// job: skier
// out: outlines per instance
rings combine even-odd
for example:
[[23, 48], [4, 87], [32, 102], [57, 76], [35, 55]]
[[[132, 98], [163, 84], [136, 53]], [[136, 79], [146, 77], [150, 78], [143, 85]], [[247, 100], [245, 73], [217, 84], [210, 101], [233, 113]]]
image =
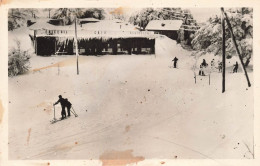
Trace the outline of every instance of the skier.
[[211, 67], [213, 68], [215, 65], [215, 60], [213, 58], [211, 62]]
[[177, 67], [177, 63], [178, 59], [176, 56], [172, 61], [174, 61], [174, 66], [172, 67], [176, 68]]
[[62, 119], [66, 118], [66, 114], [65, 110], [66, 104], [66, 100], [64, 98], [63, 99], [61, 95], [57, 96], [59, 97], [59, 100], [55, 103], [52, 105], [58, 105], [56, 104], [60, 103], [62, 108], [61, 114], [62, 116], [61, 120]]
[[203, 61], [200, 66], [199, 75], [204, 76], [205, 76], [204, 69], [205, 68], [209, 65], [207, 64], [205, 59], [203, 59]]
[[222, 62], [219, 62], [218, 65], [219, 72], [222, 72]]
[[235, 65], [234, 63], [233, 73], [237, 73], [238, 67], [238, 63], [237, 60]]
[[65, 102], [67, 109], [68, 116], [70, 116], [70, 110], [72, 105], [68, 100], [66, 97]]
[[207, 67], [209, 65], [207, 64], [205, 59], [204, 58], [202, 64], [201, 62], [202, 67]]
[[200, 66], [199, 75], [204, 76], [205, 76], [204, 69], [203, 65], [201, 64]]

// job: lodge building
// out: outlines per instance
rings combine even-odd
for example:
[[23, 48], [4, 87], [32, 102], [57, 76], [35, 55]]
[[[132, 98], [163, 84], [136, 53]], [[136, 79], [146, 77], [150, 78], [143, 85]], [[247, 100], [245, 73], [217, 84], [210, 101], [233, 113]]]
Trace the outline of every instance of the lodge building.
[[183, 21], [181, 20], [151, 20], [147, 25], [145, 29], [147, 31], [152, 31], [156, 33], [164, 35], [174, 40], [177, 40], [178, 38], [178, 32], [180, 29], [183, 23]]
[[[73, 24], [64, 26], [56, 25], [51, 24], [49, 21], [43, 20], [37, 22], [29, 27], [31, 31], [30, 37], [34, 46], [35, 51], [36, 55], [46, 56], [57, 55], [75, 55], [75, 26], [77, 29], [77, 38], [79, 54], [82, 55], [102, 55], [111, 54], [115, 55], [120, 54], [155, 54], [155, 36], [154, 32], [145, 31], [141, 31], [137, 30], [134, 26], [128, 23], [112, 20], [98, 20], [90, 18], [88, 19], [79, 19], [77, 25]], [[51, 22], [55, 22], [52, 18]]]

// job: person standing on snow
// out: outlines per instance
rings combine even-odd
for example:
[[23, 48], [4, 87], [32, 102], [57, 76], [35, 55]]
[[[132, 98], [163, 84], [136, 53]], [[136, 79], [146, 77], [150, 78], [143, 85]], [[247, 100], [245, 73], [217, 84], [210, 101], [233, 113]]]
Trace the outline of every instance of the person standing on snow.
[[65, 99], [65, 102], [67, 109], [68, 116], [70, 116], [70, 111], [72, 104], [67, 100], [69, 99]]
[[56, 104], [60, 103], [62, 108], [61, 114], [62, 116], [61, 120], [62, 119], [66, 118], [66, 114], [65, 110], [66, 104], [66, 100], [64, 98], [63, 99], [61, 95], [59, 95], [59, 100], [55, 103], [52, 105], [58, 105]]
[[215, 60], [213, 58], [211, 62], [211, 67], [213, 68], [215, 65]]
[[204, 69], [205, 68], [209, 65], [207, 64], [205, 59], [203, 59], [203, 61], [200, 66], [199, 75], [204, 76], [205, 76]]
[[177, 67], [177, 63], [178, 59], [176, 56], [172, 61], [174, 61], [174, 66], [172, 67], [176, 68]]
[[207, 64], [205, 59], [204, 58], [202, 64], [201, 62], [202, 67], [207, 67], [209, 65]]
[[233, 69], [233, 73], [237, 73], [238, 67], [238, 62], [236, 60], [236, 64], [235, 64]]
[[218, 65], [219, 72], [222, 72], [222, 62], [219, 62]]

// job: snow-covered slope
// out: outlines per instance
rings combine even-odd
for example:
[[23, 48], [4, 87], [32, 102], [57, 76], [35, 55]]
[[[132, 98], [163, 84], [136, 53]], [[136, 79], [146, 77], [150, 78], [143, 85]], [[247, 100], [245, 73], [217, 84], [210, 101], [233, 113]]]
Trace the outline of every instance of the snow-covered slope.
[[[80, 74], [76, 76], [76, 58], [71, 56], [51, 57], [32, 57], [31, 62], [33, 68], [29, 73], [9, 79], [9, 159], [100, 159], [103, 154], [115, 151], [124, 152], [131, 149], [134, 156], [141, 156], [146, 159], [163, 158], [169, 159], [180, 158], [220, 159], [233, 158], [252, 158], [253, 134], [253, 88], [248, 88], [243, 73], [227, 74], [226, 83], [226, 92], [221, 94], [221, 73], [211, 73], [211, 84], [208, 85], [209, 77], [197, 77], [197, 83], [194, 82], [194, 74], [191, 68], [194, 62], [194, 58], [189, 56], [190, 52], [184, 50], [173, 41], [167, 38], [157, 38], [156, 43], [156, 55], [106, 56], [99, 57], [87, 56], [80, 56], [79, 63]], [[75, 110], [79, 116], [70, 118], [53, 124], [49, 122], [53, 117], [53, 103], [57, 101], [60, 94], [71, 101]], [[170, 68], [172, 60], [176, 55], [179, 59], [178, 69]], [[60, 117], [61, 108], [57, 104], [56, 109], [56, 117]], [[249, 73], [251, 80], [253, 75]]]

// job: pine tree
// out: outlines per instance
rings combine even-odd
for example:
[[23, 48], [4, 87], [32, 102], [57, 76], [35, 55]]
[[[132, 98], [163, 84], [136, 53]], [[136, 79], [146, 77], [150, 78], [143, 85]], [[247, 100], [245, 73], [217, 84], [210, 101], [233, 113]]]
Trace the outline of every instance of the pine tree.
[[26, 25], [27, 21], [27, 20], [36, 18], [37, 16], [38, 10], [36, 9], [25, 9], [15, 8], [11, 8], [13, 9], [9, 9], [8, 14], [8, 30], [11, 31], [18, 28], [23, 26]]
[[16, 41], [17, 45], [17, 47], [10, 51], [8, 55], [8, 76], [12, 77], [18, 75], [22, 74], [28, 71], [30, 67], [29, 66], [29, 61], [30, 57], [28, 53], [28, 51], [22, 51], [20, 47], [20, 41]]
[[[253, 8], [233, 8], [226, 11], [229, 17], [231, 25], [241, 53], [245, 61], [249, 64], [253, 51]], [[222, 50], [222, 37], [221, 20], [220, 16], [215, 15], [217, 16], [209, 18], [205, 25], [203, 26], [196, 32], [192, 41], [192, 45], [193, 49], [200, 51], [204, 51], [209, 53], [213, 53], [215, 55], [221, 55], [222, 53], [221, 48]], [[236, 55], [236, 52], [232, 42], [230, 34], [227, 25], [225, 30], [226, 36], [226, 54], [227, 58], [231, 58], [232, 56]]]

